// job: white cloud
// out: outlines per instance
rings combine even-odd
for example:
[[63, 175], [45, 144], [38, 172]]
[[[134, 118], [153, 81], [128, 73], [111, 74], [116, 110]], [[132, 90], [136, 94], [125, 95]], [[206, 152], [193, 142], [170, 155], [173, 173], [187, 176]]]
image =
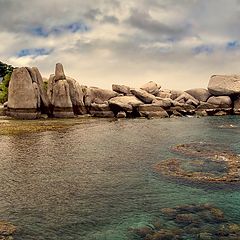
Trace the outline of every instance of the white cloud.
[[[240, 51], [238, 44], [240, 37], [238, 22], [240, 14], [240, 4], [238, 0], [207, 0], [138, 0], [133, 1], [121, 0], [91, 0], [87, 1], [81, 0], [52, 0], [48, 1], [28, 0], [21, 1], [15, 0], [0, 0], [0, 59], [16, 66], [38, 66], [43, 75], [47, 76], [54, 71], [55, 62], [60, 62], [64, 64], [67, 75], [74, 77], [83, 84], [110, 88], [112, 83], [126, 84], [136, 87], [149, 80], [158, 81], [165, 88], [171, 88], [184, 89], [194, 87], [206, 87], [209, 78], [212, 74], [231, 73], [239, 73]], [[38, 49], [52, 49], [48, 55], [44, 54], [39, 56], [31, 55], [32, 52], [42, 52]], [[231, 50], [227, 49], [228, 43], [235, 41], [236, 45], [232, 43]], [[22, 50], [25, 54], [29, 48], [29, 54], [21, 57]], [[86, 31], [81, 31], [80, 26], [86, 26]]]

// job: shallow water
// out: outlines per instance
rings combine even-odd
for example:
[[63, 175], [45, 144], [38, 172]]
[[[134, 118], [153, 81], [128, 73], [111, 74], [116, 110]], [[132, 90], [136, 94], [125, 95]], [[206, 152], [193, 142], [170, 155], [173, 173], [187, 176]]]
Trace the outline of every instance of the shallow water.
[[50, 239], [68, 240], [72, 239], [91, 240], [122, 240], [129, 239], [128, 229], [146, 224], [159, 214], [160, 209], [166, 207], [173, 207], [183, 204], [211, 203], [223, 210], [227, 219], [232, 222], [240, 224], [240, 185], [206, 184], [189, 183], [163, 177], [153, 171], [153, 166], [160, 161], [168, 158], [175, 157], [176, 153], [169, 151], [171, 147], [182, 143], [199, 142], [208, 142], [226, 144], [235, 154], [240, 154], [240, 116], [227, 116], [225, 117], [189, 118], [169, 119], [156, 119], [150, 120], [138, 119], [115, 121], [96, 121], [89, 124], [82, 124], [55, 131], [28, 133], [1, 136], [0, 141], [1, 150], [0, 155], [0, 219], [8, 220], [18, 226], [17, 240]]

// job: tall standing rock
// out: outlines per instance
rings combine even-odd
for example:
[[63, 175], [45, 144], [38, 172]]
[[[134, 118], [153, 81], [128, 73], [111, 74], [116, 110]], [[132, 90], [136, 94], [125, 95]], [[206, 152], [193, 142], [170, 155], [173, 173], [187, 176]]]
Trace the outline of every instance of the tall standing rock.
[[55, 75], [51, 75], [49, 80], [48, 87], [48, 96], [50, 100], [51, 104], [51, 108], [53, 116], [53, 117], [60, 118], [65, 118], [72, 117], [74, 116], [73, 109], [73, 105], [71, 100], [70, 93], [69, 85], [66, 79], [66, 77], [64, 73], [63, 67], [61, 63], [57, 63], [56, 66], [55, 71]]
[[39, 68], [34, 67], [31, 69], [35, 72], [36, 80], [38, 85], [40, 97], [41, 104], [40, 107], [42, 113], [50, 114], [48, 113], [50, 113], [49, 109], [50, 103], [49, 99], [47, 95], [47, 92], [44, 87], [43, 79], [38, 69]]
[[34, 84], [33, 86], [33, 82], [29, 72], [25, 67], [20, 67], [22, 68], [18, 68], [14, 69], [11, 78], [9, 85], [8, 94], [8, 106], [7, 115], [8, 115], [15, 118], [24, 119], [35, 119], [39, 116], [38, 105], [39, 105], [38, 100], [39, 99], [38, 92], [37, 88], [39, 87]]
[[86, 114], [87, 112], [84, 103], [84, 94], [82, 86], [74, 79], [69, 77], [66, 77], [66, 80], [69, 85], [70, 97], [73, 106], [73, 110], [74, 114], [79, 115]]

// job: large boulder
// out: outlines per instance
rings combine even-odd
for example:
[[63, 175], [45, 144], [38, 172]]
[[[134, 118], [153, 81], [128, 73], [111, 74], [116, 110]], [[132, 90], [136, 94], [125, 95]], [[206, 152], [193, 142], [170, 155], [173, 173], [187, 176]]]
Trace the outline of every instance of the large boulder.
[[90, 114], [95, 117], [103, 117], [112, 118], [114, 117], [114, 113], [111, 110], [108, 103], [99, 104], [95, 103], [92, 103], [90, 109]]
[[92, 103], [102, 104], [110, 99], [115, 97], [119, 95], [118, 93], [113, 91], [99, 88], [95, 87], [91, 87], [86, 89], [85, 98], [85, 106], [90, 107]]
[[116, 92], [121, 94], [128, 95], [130, 94], [130, 87], [123, 85], [112, 84], [112, 90]]
[[39, 68], [34, 67], [33, 66], [32, 71], [35, 72], [36, 80], [37, 85], [38, 83], [39, 95], [40, 93], [41, 106], [40, 104], [41, 112], [44, 113], [48, 114], [50, 113], [49, 110], [50, 103], [49, 98], [48, 98], [46, 89], [44, 88], [44, 84], [43, 79], [38, 69]]
[[138, 107], [138, 111], [140, 115], [140, 116], [149, 118], [156, 117], [164, 118], [169, 117], [168, 113], [161, 107], [159, 105], [151, 104], [144, 104], [139, 106]]
[[180, 95], [182, 95], [184, 92], [180, 90], [171, 90], [171, 93], [170, 98], [173, 100], [177, 99]]
[[240, 94], [240, 76], [238, 75], [214, 75], [209, 79], [208, 89], [211, 94], [217, 96], [229, 96], [235, 94]]
[[149, 82], [141, 86], [140, 89], [144, 90], [151, 94], [156, 95], [158, 94], [161, 87], [160, 85], [152, 81]]
[[57, 80], [53, 86], [52, 104], [53, 106], [53, 116], [59, 118], [63, 118], [72, 117], [74, 116], [73, 111], [73, 107], [70, 96], [69, 84], [68, 83], [66, 80]]
[[159, 106], [164, 108], [168, 108], [171, 107], [173, 100], [169, 98], [164, 98], [156, 97], [155, 101], [154, 99], [152, 103], [153, 104], [156, 106]]
[[83, 88], [75, 79], [68, 77], [66, 77], [66, 80], [69, 86], [70, 98], [72, 103], [73, 109], [74, 114], [77, 115], [81, 115], [86, 114], [86, 109], [84, 103], [84, 93]]
[[171, 91], [172, 90], [160, 90], [158, 94], [156, 95], [157, 97], [166, 98], [171, 98], [171, 94], [172, 96]]
[[189, 94], [193, 97], [199, 101], [206, 102], [211, 95], [209, 91], [207, 89], [201, 88], [197, 88], [193, 89], [190, 89], [185, 92]]
[[185, 104], [194, 105], [192, 106], [197, 106], [199, 103], [199, 101], [195, 98], [186, 92], [183, 92], [182, 94], [175, 99], [175, 101]]
[[36, 85], [33, 85], [33, 82], [28, 70], [24, 67], [20, 67], [22, 68], [18, 68], [14, 69], [11, 78], [9, 85], [8, 94], [8, 106], [7, 115], [17, 118], [24, 119], [34, 119], [38, 117], [39, 117], [38, 100], [39, 99], [38, 92], [36, 89]]
[[66, 78], [64, 71], [63, 66], [61, 63], [57, 63], [55, 69], [55, 81], [61, 80], [65, 80]]
[[[75, 82], [71, 80], [67, 81], [64, 72], [62, 64], [58, 63], [56, 65], [55, 74], [52, 74], [49, 79], [47, 92], [51, 105], [51, 110], [53, 117], [60, 118], [65, 118], [72, 117], [74, 116], [72, 99], [71, 100], [70, 92], [70, 88], [69, 82], [71, 83], [71, 93], [73, 94], [75, 93], [73, 87]], [[72, 98], [76, 97], [72, 95]]]
[[137, 97], [139, 99], [145, 103], [149, 103], [149, 104], [153, 102], [153, 100], [157, 99], [156, 98], [155, 96], [151, 94], [144, 90], [140, 89], [139, 90], [137, 89], [131, 89], [131, 93]]
[[219, 108], [231, 108], [232, 102], [231, 98], [228, 96], [216, 96], [218, 97], [213, 96], [209, 98], [207, 102], [208, 103], [214, 105]]
[[144, 103], [138, 99], [134, 96], [119, 96], [117, 97], [112, 98], [108, 101], [109, 105], [114, 112], [125, 111], [125, 112], [132, 113], [133, 109], [142, 104]]

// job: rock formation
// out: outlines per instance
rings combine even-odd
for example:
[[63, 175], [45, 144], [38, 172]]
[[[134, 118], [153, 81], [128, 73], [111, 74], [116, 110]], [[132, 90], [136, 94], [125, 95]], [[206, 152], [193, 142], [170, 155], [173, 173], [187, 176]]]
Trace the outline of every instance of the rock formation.
[[158, 95], [159, 92], [161, 87], [160, 85], [152, 81], [149, 82], [141, 86], [140, 89], [144, 90], [149, 93], [153, 95]]
[[226, 95], [229, 96], [235, 94], [240, 94], [240, 76], [238, 75], [214, 75], [209, 79], [208, 89], [211, 94], [217, 96], [222, 96]]
[[49, 103], [48, 96], [47, 98], [46, 92], [43, 86], [42, 78], [37, 68], [30, 68], [20, 67], [22, 68], [17, 68], [13, 71], [9, 85], [8, 101], [7, 110], [7, 115], [11, 116], [15, 118], [24, 119], [35, 119], [39, 117], [41, 112], [44, 113], [48, 113]]
[[62, 64], [56, 63], [55, 73], [50, 76], [46, 93], [46, 84], [37, 68], [17, 68], [13, 72], [9, 87], [9, 99], [7, 105], [7, 110], [3, 109], [2, 114], [5, 112], [10, 116], [17, 118], [36, 119], [42, 112], [51, 116], [60, 118], [69, 117], [74, 117], [74, 115], [80, 115], [89, 114], [94, 117], [114, 117], [118, 118], [133, 117], [144, 117], [148, 118], [157, 117], [178, 117], [191, 115], [202, 116], [220, 116], [228, 114], [240, 114], [240, 76], [236, 75], [227, 76], [223, 75], [215, 75], [210, 78], [209, 82], [208, 89], [200, 88], [196, 88], [183, 91], [161, 89], [160, 85], [152, 81], [142, 85], [139, 89], [117, 84], [112, 84], [112, 90], [103, 89], [96, 87], [81, 86], [76, 80], [65, 75]]

